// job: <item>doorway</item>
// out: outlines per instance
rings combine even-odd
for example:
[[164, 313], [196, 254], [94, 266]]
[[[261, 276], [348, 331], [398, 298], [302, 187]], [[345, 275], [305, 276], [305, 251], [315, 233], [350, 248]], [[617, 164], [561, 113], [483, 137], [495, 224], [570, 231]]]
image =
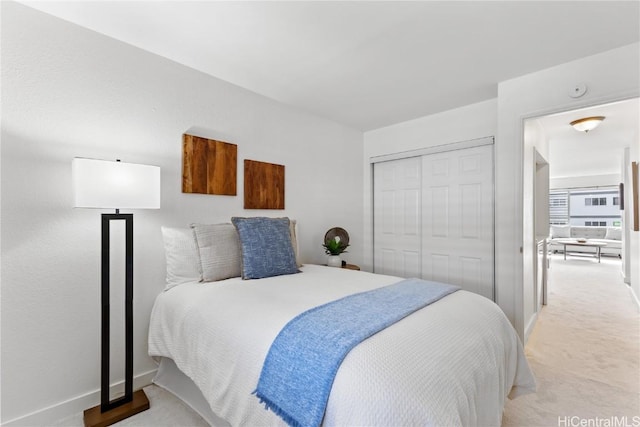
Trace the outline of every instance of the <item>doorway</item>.
[[[533, 230], [530, 237], [523, 236], [532, 246], [531, 251], [534, 255], [529, 268], [538, 276], [537, 244], [544, 235], [549, 233], [549, 225], [567, 224], [588, 227], [619, 228], [621, 232], [622, 262], [616, 261], [620, 266], [621, 273], [626, 277], [638, 260], [630, 257], [629, 221], [625, 219], [626, 213], [615, 206], [616, 212], [599, 214], [595, 219], [592, 212], [575, 214], [573, 218], [565, 205], [564, 220], [553, 202], [551, 208], [551, 221], [549, 210], [539, 210], [535, 206], [546, 198], [539, 191], [537, 176], [541, 169], [540, 156], [548, 161], [549, 183], [546, 197], [563, 191], [568, 194], [572, 192], [585, 193], [610, 190], [617, 193], [620, 183], [625, 183], [628, 165], [628, 147], [638, 144], [639, 126], [639, 98], [627, 100], [529, 119], [525, 121], [525, 141], [532, 146], [534, 178], [530, 188], [534, 189], [528, 209], [525, 197], [525, 211], [533, 212], [533, 224], [524, 230]], [[542, 308], [540, 302], [545, 299], [536, 279], [534, 286], [523, 290], [524, 314], [528, 322], [525, 329], [525, 337], [529, 335]], [[576, 130], [569, 125], [573, 120], [592, 116], [605, 116], [600, 126], [587, 132]], [[596, 200], [594, 196], [579, 202], [585, 205]], [[615, 203], [612, 196], [606, 203], [611, 205]], [[553, 258], [551, 264], [563, 261]], [[617, 215], [618, 219], [604, 217]], [[598, 201], [605, 197], [599, 196]]]

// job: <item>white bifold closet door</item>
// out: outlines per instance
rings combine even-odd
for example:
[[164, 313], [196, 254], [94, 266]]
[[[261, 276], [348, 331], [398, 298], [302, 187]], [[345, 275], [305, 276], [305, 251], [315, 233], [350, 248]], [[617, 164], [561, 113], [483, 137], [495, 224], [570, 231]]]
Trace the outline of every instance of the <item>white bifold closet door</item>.
[[421, 277], [421, 157], [414, 157], [374, 164], [374, 258], [375, 272], [379, 273], [404, 277]]
[[374, 271], [378, 273], [420, 278], [459, 285], [464, 289], [494, 299], [494, 210], [493, 145], [483, 145], [475, 147], [461, 149], [378, 163], [374, 164]]
[[422, 240], [422, 277], [426, 279], [459, 285], [464, 289], [494, 299], [494, 252], [493, 147], [488, 145], [478, 147], [435, 154], [422, 157], [422, 203], [423, 207]]

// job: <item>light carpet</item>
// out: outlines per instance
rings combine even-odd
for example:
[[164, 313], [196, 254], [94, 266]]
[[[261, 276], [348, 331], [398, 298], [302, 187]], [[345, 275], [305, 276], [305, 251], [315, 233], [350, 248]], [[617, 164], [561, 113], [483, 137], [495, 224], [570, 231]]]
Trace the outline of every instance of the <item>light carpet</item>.
[[[520, 397], [507, 403], [503, 419], [503, 427], [531, 427], [546, 426], [569, 427], [586, 426], [605, 427], [609, 426], [640, 427], [640, 313], [620, 275], [621, 265], [620, 259], [603, 257], [600, 264], [593, 258], [569, 257], [565, 262], [560, 255], [553, 255], [549, 272], [549, 301], [542, 311], [526, 347], [526, 353], [538, 383], [537, 393]], [[198, 427], [207, 425], [205, 421], [172, 394], [152, 384], [145, 388], [151, 406], [149, 410], [116, 424], [119, 427]], [[56, 423], [58, 427], [79, 427], [83, 426], [82, 413]]]
[[[119, 427], [209, 427], [208, 423], [183, 402], [171, 393], [155, 385], [148, 385], [144, 390], [150, 402], [150, 408], [146, 411], [142, 412], [113, 425]], [[61, 420], [52, 427], [83, 427], [83, 414], [79, 413], [71, 417]]]
[[620, 259], [603, 257], [600, 265], [595, 259], [571, 256], [565, 261], [561, 255], [552, 255], [551, 260], [548, 286], [549, 292], [548, 305], [543, 308], [525, 349], [529, 361], [538, 383], [537, 393], [520, 397], [507, 403], [503, 419], [503, 426], [596, 426], [601, 427], [618, 425], [622, 427], [640, 426], [640, 315], [628, 287], [622, 280]]

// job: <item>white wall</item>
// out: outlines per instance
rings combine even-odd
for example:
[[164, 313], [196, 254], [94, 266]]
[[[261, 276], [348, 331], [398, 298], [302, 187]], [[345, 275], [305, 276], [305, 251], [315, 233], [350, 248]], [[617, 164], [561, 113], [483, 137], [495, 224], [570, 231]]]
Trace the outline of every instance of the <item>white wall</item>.
[[363, 255], [365, 268], [371, 272], [373, 265], [372, 177], [371, 158], [389, 154], [407, 152], [413, 150], [481, 138], [495, 135], [497, 123], [496, 113], [497, 107], [497, 100], [489, 100], [398, 124], [364, 133], [363, 175], [364, 191], [364, 238], [366, 250]]
[[[534, 136], [528, 143], [524, 141], [524, 121], [549, 114], [597, 105], [638, 96], [640, 92], [639, 71], [639, 43], [626, 46], [499, 83], [497, 99], [425, 117], [365, 133], [363, 162], [364, 190], [364, 237], [367, 249], [364, 254], [364, 267], [372, 269], [371, 169], [370, 157], [412, 150], [487, 136], [496, 135], [496, 300], [524, 340], [526, 326], [532, 327], [533, 310], [529, 309], [525, 315], [525, 293], [527, 303], [533, 301], [533, 261], [534, 223], [532, 219], [533, 181], [534, 173], [533, 146], [543, 155], [548, 155], [548, 142], [544, 135]], [[587, 95], [577, 99], [569, 97], [569, 93], [576, 83], [585, 83], [588, 87]], [[636, 249], [635, 260], [640, 256]]]
[[581, 188], [612, 186], [617, 187], [621, 180], [620, 174], [608, 174], [604, 175], [577, 176], [569, 177], [558, 177], [550, 179], [550, 189]]
[[[640, 44], [630, 45], [588, 57], [500, 83], [498, 87], [498, 130], [496, 142], [497, 208], [496, 250], [498, 303], [515, 326], [520, 336], [525, 337], [525, 328], [530, 322], [530, 318], [525, 318], [523, 306], [525, 294], [530, 293], [533, 286], [533, 276], [529, 274], [529, 267], [524, 268], [523, 261], [530, 262], [531, 258], [520, 254], [526, 249], [526, 238], [533, 233], [523, 215], [530, 215], [525, 203], [531, 198], [532, 186], [523, 186], [523, 178], [529, 175], [530, 163], [525, 161], [528, 155], [523, 140], [523, 124], [525, 119], [605, 103], [637, 96], [640, 92], [640, 84], [638, 80], [640, 59]], [[576, 83], [585, 83], [589, 89], [585, 96], [575, 99], [568, 96], [570, 90]]]
[[[146, 338], [150, 311], [155, 298], [164, 287], [164, 261], [160, 225], [186, 226], [191, 222], [228, 221], [232, 215], [286, 215], [298, 218], [302, 259], [310, 263], [326, 262], [321, 244], [327, 228], [340, 225], [350, 232], [352, 243], [347, 260], [356, 264], [363, 262], [362, 133], [286, 106], [175, 63], [12, 2], [1, 2], [2, 12], [2, 243], [2, 324], [2, 423], [22, 417], [15, 425], [44, 425], [69, 414], [99, 403], [99, 211], [72, 208], [71, 161], [74, 156], [111, 159], [159, 165], [162, 169], [162, 208], [158, 211], [135, 211], [135, 376], [140, 376], [156, 368], [147, 354]], [[238, 144], [238, 197], [181, 194], [181, 135], [187, 131]], [[282, 211], [243, 211], [243, 181], [242, 160], [246, 158], [286, 165], [286, 209]]]

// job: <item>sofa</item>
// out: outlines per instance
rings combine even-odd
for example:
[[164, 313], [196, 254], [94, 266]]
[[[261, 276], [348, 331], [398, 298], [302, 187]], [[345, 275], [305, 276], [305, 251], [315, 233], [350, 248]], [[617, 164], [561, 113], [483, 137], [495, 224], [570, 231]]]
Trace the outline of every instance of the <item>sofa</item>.
[[[550, 235], [548, 241], [548, 249], [554, 253], [563, 251], [564, 247], [560, 242], [568, 240], [583, 238], [593, 242], [599, 242], [606, 243], [606, 246], [601, 247], [601, 255], [611, 255], [621, 257], [622, 247], [622, 229], [619, 227], [607, 227], [573, 226], [567, 225], [565, 226], [555, 225], [550, 227]], [[571, 252], [577, 252], [594, 253], [598, 250], [594, 247], [583, 247], [571, 246]]]

